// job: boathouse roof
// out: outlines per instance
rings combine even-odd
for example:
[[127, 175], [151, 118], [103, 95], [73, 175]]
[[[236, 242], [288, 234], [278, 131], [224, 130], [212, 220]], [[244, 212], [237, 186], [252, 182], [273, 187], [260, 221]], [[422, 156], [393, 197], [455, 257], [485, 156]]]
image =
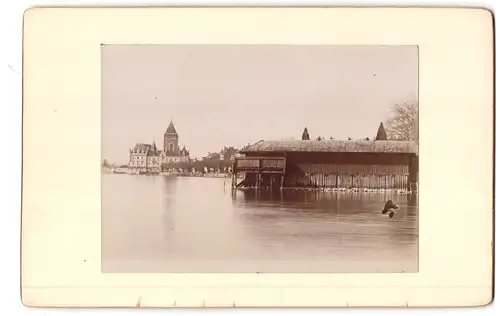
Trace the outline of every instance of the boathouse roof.
[[241, 153], [266, 152], [335, 152], [378, 153], [400, 153], [417, 154], [417, 145], [412, 141], [400, 141], [380, 140], [376, 141], [368, 140], [287, 140], [281, 141], [263, 140], [258, 142], [240, 150]]

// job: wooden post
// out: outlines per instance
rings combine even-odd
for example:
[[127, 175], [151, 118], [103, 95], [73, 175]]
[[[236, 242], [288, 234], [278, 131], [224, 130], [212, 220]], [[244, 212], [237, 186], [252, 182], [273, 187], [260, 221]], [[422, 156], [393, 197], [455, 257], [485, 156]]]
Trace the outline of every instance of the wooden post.
[[284, 184], [284, 180], [285, 174], [281, 174], [281, 180], [280, 189], [283, 190]]
[[408, 190], [413, 190], [413, 185], [415, 188], [416, 191], [417, 189], [417, 184], [419, 180], [418, 177], [418, 156], [414, 156], [410, 158], [409, 170], [408, 183]]
[[258, 167], [256, 175], [256, 189], [260, 187], [260, 171], [261, 163], [261, 159], [259, 156], [258, 161]]

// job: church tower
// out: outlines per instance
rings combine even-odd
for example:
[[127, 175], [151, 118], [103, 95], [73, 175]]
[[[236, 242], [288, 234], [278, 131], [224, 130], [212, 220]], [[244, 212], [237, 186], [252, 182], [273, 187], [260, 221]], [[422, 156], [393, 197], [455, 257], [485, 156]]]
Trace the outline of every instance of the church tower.
[[171, 121], [164, 135], [164, 151], [167, 156], [178, 156], [179, 154], [179, 147], [178, 143], [179, 137], [174, 126], [173, 122]]

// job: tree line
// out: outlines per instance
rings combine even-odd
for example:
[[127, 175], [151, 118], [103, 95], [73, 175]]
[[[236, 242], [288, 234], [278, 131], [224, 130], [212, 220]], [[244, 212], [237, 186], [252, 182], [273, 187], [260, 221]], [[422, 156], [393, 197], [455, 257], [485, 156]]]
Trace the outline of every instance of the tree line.
[[232, 146], [224, 146], [220, 151], [216, 152], [210, 152], [205, 156], [200, 159], [196, 158], [188, 162], [178, 163], [168, 163], [163, 165], [164, 168], [177, 168], [188, 169], [192, 168], [202, 171], [205, 167], [209, 168], [222, 170], [232, 166], [232, 158], [238, 153], [238, 149]]

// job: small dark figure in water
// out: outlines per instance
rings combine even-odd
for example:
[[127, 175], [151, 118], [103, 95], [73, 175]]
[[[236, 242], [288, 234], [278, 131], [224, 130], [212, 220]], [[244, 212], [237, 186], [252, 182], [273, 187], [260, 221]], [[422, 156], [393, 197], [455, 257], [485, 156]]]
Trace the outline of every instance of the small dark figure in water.
[[395, 210], [399, 209], [399, 206], [392, 201], [393, 200], [388, 200], [385, 205], [383, 211], [382, 209], [382, 214], [385, 214], [390, 211], [389, 216], [391, 218], [393, 218], [395, 214]]

